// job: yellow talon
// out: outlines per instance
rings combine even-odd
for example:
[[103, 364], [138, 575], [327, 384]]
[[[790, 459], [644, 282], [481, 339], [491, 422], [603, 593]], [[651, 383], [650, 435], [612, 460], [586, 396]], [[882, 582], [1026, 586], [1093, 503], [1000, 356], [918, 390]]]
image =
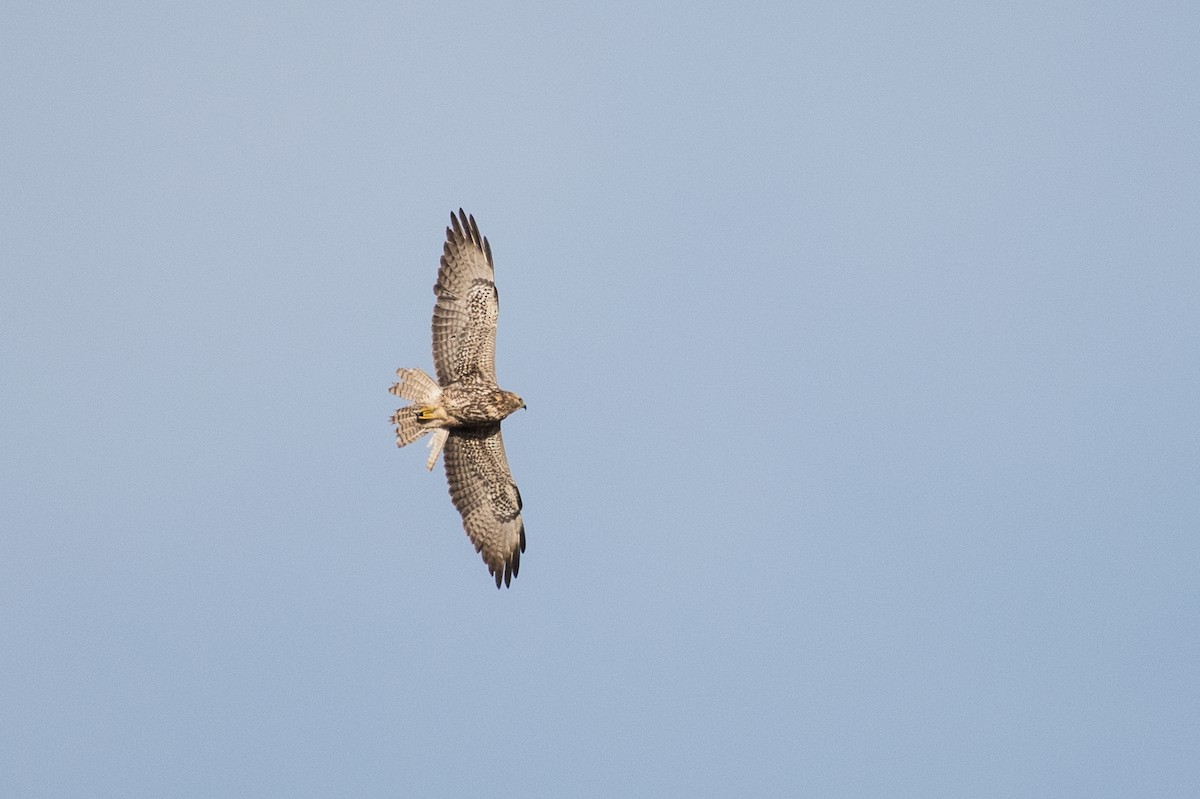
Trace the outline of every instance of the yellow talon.
[[418, 420], [425, 421], [444, 420], [448, 418], [444, 410], [438, 406], [431, 406], [427, 405], [418, 407], [416, 413]]

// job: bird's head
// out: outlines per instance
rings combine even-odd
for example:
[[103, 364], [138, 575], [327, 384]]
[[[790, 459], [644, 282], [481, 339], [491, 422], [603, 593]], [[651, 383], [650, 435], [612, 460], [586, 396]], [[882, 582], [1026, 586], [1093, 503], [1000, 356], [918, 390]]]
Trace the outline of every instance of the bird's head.
[[519, 396], [514, 393], [505, 391], [499, 391], [496, 403], [499, 411], [506, 417], [517, 410], [526, 408], [524, 400]]

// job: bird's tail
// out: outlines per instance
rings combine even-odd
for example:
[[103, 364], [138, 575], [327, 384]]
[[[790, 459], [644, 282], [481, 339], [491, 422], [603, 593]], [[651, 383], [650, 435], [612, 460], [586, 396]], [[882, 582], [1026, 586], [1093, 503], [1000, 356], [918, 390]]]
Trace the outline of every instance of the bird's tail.
[[417, 408], [413, 406], [407, 406], [396, 411], [391, 419], [396, 428], [396, 440], [397, 446], [402, 447], [412, 442], [434, 429], [421, 423], [417, 417]]
[[442, 391], [434, 379], [420, 369], [408, 369], [400, 368], [396, 373], [400, 380], [389, 389], [391, 393], [409, 401], [420, 404], [435, 404], [440, 400]]
[[418, 369], [402, 369], [396, 370], [400, 381], [392, 385], [389, 391], [395, 395], [415, 403], [396, 411], [392, 418], [396, 431], [397, 446], [403, 447], [419, 438], [427, 432], [434, 432], [426, 468], [432, 468], [448, 435], [448, 431], [436, 424], [436, 415], [431, 418], [428, 413], [423, 420], [421, 416], [422, 407], [437, 406], [441, 399], [442, 390], [428, 374]]
[[433, 434], [429, 442], [429, 452], [426, 463], [426, 469], [432, 470], [449, 436], [449, 429], [430, 426], [418, 420], [416, 406], [408, 406], [397, 411], [393, 417], [393, 422], [396, 426], [397, 446], [402, 447], [414, 441], [427, 433]]

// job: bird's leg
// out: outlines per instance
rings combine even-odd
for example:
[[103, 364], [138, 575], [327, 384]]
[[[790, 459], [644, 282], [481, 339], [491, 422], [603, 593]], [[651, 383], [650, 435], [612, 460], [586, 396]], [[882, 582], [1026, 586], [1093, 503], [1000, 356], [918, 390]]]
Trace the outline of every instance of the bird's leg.
[[425, 405], [416, 407], [416, 415], [418, 419], [423, 422], [442, 421], [448, 421], [449, 417], [445, 410], [441, 406]]

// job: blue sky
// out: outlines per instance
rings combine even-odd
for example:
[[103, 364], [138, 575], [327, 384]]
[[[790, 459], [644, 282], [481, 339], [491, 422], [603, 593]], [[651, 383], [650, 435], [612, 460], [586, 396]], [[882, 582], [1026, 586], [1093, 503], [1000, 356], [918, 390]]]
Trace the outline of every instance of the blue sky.
[[[338, 3], [6, 5], [0, 13], [0, 443], [0, 794], [15, 796], [1195, 796], [1200, 789], [1200, 542], [1200, 15], [1190, 3], [930, 4], [564, 5]], [[421, 448], [395, 450], [388, 389], [396, 366], [430, 367], [431, 290], [449, 211], [464, 206], [493, 243], [502, 302], [497, 372], [530, 406], [504, 423], [510, 462], [524, 498], [529, 547], [512, 589], [497, 592]]]

